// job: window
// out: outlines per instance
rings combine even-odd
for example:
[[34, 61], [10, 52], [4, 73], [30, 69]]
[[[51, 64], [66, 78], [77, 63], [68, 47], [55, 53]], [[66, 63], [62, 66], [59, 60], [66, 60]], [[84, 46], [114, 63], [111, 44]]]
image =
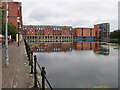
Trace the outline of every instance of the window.
[[90, 36], [92, 36], [92, 29], [90, 29]]
[[64, 30], [67, 30], [67, 28], [64, 28]]
[[52, 28], [48, 28], [48, 30], [52, 30]]
[[50, 31], [48, 31], [48, 34], [50, 34]]
[[84, 29], [82, 27], [82, 37], [84, 34]]

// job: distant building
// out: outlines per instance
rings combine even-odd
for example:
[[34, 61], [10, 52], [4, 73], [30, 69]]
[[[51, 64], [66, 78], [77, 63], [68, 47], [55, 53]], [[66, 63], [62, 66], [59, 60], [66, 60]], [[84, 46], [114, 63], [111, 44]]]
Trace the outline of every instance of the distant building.
[[83, 40], [87, 40], [85, 39], [90, 40], [95, 40], [99, 39], [99, 33], [100, 33], [99, 29], [99, 25], [95, 25], [94, 28], [81, 28], [83, 27], [79, 28], [75, 28], [74, 31], [75, 29], [75, 39]]
[[24, 25], [23, 28], [23, 32], [22, 32], [24, 36], [24, 37], [28, 42], [35, 43], [43, 42], [58, 41], [62, 42], [63, 41], [69, 41], [78, 40], [76, 41], [83, 40], [91, 41], [96, 40], [107, 41], [109, 39], [110, 27], [109, 23], [102, 23], [104, 24], [100, 24], [94, 25], [94, 28], [84, 28], [82, 27], [72, 28], [72, 26], [51, 26], [47, 25], [49, 26], [41, 25]]
[[[10, 24], [11, 23], [16, 26], [17, 29], [19, 25], [19, 29], [22, 29], [22, 6], [21, 6], [21, 2], [14, 2], [13, 0], [8, 0], [9, 2], [8, 2], [8, 23]], [[2, 11], [6, 12], [6, 2], [5, 2], [6, 0], [2, 0], [2, 2], [0, 2], [0, 6], [3, 7]], [[5, 17], [5, 14], [4, 14]], [[5, 18], [4, 18], [5, 19]], [[19, 20], [19, 21], [18, 21]], [[18, 22], [19, 22], [19, 23]]]
[[45, 41], [43, 42], [48, 41], [63, 41], [64, 38], [64, 41], [69, 41], [73, 40], [73, 28], [70, 26], [49, 26], [35, 25], [24, 25], [23, 28], [23, 33], [24, 37], [28, 42], [32, 42], [36, 43], [39, 42], [37, 43], [41, 42]]
[[100, 40], [103, 41], [108, 41], [109, 40], [110, 30], [110, 24], [108, 23], [104, 23], [100, 24], [97, 25], [100, 25]]

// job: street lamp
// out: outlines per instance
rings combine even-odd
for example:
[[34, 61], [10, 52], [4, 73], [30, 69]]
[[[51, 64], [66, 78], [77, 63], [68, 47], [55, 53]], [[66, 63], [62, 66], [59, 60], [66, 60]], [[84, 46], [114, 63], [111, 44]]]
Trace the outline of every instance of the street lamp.
[[[18, 27], [18, 47], [19, 45], [19, 29], [20, 17], [17, 17]], [[18, 10], [18, 12], [19, 12], [19, 11]]]
[[17, 19], [18, 25], [18, 47], [19, 45], [19, 33], [20, 35], [19, 31], [20, 25], [19, 27], [20, 23], [20, 11], [19, 13], [21, 4], [19, 3], [18, 2], [19, 7], [18, 5], [18, 15]]
[[5, 48], [6, 46], [5, 51], [5, 55], [6, 61], [6, 65], [10, 64], [9, 63], [8, 50], [8, 0], [6, 0], [6, 31], [5, 35], [6, 39]]

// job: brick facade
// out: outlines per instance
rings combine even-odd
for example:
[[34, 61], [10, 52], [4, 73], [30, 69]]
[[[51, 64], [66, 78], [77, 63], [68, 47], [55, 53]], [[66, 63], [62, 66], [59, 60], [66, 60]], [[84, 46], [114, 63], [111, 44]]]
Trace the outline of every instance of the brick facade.
[[24, 25], [23, 30], [23, 35], [26, 36], [26, 39], [31, 39], [32, 36], [32, 39], [38, 39], [36, 40], [45, 39], [50, 40], [50, 41], [54, 39], [68, 39], [66, 40], [74, 39], [83, 40], [87, 39], [94, 40], [99, 39], [100, 34], [99, 34], [100, 32], [99, 25], [94, 25], [94, 28], [73, 28], [70, 26], [44, 26], [40, 25], [42, 26], [38, 25]]
[[[23, 34], [27, 40], [29, 40], [31, 42], [38, 42], [47, 41], [45, 40], [50, 41], [55, 41], [53, 40], [59, 41], [63, 41], [64, 38], [64, 41], [68, 40], [72, 41], [70, 40], [73, 40], [73, 28], [70, 26], [47, 26], [33, 25], [35, 26], [31, 25], [24, 25], [23, 30]], [[34, 41], [35, 40], [37, 41]]]
[[[9, 0], [8, 5], [8, 23], [10, 24], [11, 23], [16, 26], [17, 29], [18, 27], [18, 25], [17, 18], [20, 17], [19, 21], [20, 19], [19, 25], [19, 29], [22, 30], [22, 7], [20, 2], [15, 2], [11, 0]], [[6, 9], [6, 4], [5, 0], [1, 1], [3, 2], [0, 2], [3, 8], [3, 11], [6, 12], [5, 9], [6, 11], [5, 7]], [[5, 15], [4, 14], [4, 16], [5, 16]], [[4, 17], [4, 19], [5, 19], [5, 18]]]
[[99, 25], [95, 25], [94, 28], [80, 28], [82, 27], [78, 28], [80, 27], [74, 29], [75, 31], [75, 39], [99, 39], [99, 35], [100, 37], [99, 33], [100, 33], [99, 29]]
[[72, 27], [64, 26], [34, 26], [30, 25], [26, 26], [26, 24], [23, 28], [24, 33], [26, 36], [33, 35], [38, 35], [51, 36], [73, 36], [73, 28]]

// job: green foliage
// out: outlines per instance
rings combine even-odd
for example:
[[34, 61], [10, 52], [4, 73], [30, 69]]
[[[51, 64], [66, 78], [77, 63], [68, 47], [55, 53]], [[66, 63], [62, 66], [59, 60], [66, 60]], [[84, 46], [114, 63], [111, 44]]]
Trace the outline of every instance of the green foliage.
[[[16, 28], [17, 27], [12, 24], [8, 24], [8, 35], [11, 35], [14, 40], [16, 35], [18, 31], [18, 29]], [[3, 23], [2, 26], [2, 34], [5, 35], [5, 23]]]
[[110, 38], [115, 39], [120, 39], [120, 30], [116, 30], [112, 32], [111, 31]]
[[11, 35], [15, 40], [16, 35], [18, 32], [18, 30], [15, 25], [11, 24], [9, 24], [8, 27], [8, 34]]
[[4, 11], [2, 11], [3, 7], [0, 7], [0, 21], [2, 21], [3, 23], [4, 17]]

